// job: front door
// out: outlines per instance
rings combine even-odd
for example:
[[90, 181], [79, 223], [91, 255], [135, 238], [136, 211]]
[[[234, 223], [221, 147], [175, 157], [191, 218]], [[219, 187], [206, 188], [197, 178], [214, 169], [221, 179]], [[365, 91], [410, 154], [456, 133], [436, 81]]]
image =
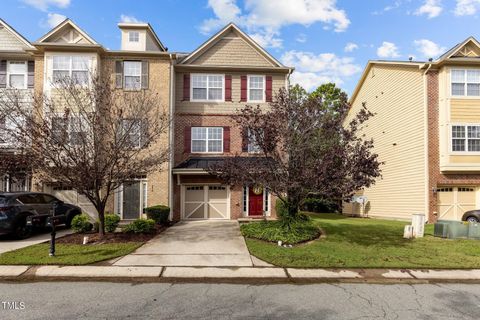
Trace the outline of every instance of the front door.
[[250, 187], [249, 190], [249, 216], [262, 216], [263, 214], [263, 189], [254, 187]]
[[140, 182], [125, 182], [123, 185], [123, 219], [138, 219], [140, 216]]

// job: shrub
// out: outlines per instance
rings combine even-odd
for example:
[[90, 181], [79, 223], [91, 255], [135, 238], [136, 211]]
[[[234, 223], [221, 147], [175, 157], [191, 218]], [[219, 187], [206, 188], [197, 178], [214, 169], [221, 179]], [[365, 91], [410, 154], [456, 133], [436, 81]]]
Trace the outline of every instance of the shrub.
[[157, 224], [166, 225], [168, 224], [169, 215], [170, 213], [170, 209], [168, 206], [160, 205], [155, 205], [157, 206], [153, 206], [145, 208], [145, 212], [147, 216], [148, 219], [150, 219], [154, 220]]
[[241, 225], [241, 233], [246, 237], [272, 242], [276, 242], [281, 241], [286, 244], [295, 244], [315, 239], [320, 236], [320, 229], [310, 220], [294, 220], [287, 226], [281, 221], [271, 221], [253, 222]]
[[302, 210], [311, 212], [320, 213], [327, 213], [338, 212], [339, 208], [338, 204], [333, 201], [325, 199], [312, 197], [310, 197], [305, 199], [302, 205]]
[[88, 220], [90, 220], [89, 216], [84, 213], [80, 215], [76, 215], [72, 220], [71, 226], [72, 230], [78, 233], [83, 233], [91, 231], [93, 228], [93, 224]]
[[114, 232], [118, 226], [119, 222], [120, 222], [120, 218], [118, 215], [114, 214], [105, 214], [105, 218], [104, 222], [105, 226], [105, 231], [108, 232]]
[[152, 233], [155, 229], [155, 221], [151, 219], [136, 219], [136, 220], [132, 222], [124, 227], [123, 232], [132, 233]]

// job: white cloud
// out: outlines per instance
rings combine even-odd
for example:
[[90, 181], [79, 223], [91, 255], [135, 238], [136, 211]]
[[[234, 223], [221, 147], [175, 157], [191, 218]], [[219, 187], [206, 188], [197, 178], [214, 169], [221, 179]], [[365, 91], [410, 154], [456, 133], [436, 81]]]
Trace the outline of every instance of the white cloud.
[[136, 17], [127, 15], [121, 14], [120, 18], [120, 22], [123, 23], [141, 23], [144, 21], [141, 21], [138, 19]]
[[292, 66], [296, 68], [295, 72], [292, 74], [291, 79], [292, 83], [297, 83], [304, 87], [307, 91], [311, 91], [323, 83], [329, 82], [333, 82], [340, 85], [348, 78], [362, 71], [360, 66], [354, 63], [354, 59], [349, 57], [339, 57], [332, 53], [324, 53], [316, 55], [314, 53], [291, 50], [284, 53], [281, 58], [282, 63], [288, 66]]
[[351, 52], [357, 49], [358, 49], [358, 45], [354, 43], [350, 42], [348, 43], [347, 43], [344, 49], [345, 52]]
[[474, 15], [479, 10], [480, 6], [480, 0], [456, 0], [456, 6], [454, 11], [456, 16]]
[[414, 12], [415, 15], [427, 15], [429, 19], [434, 18], [440, 15], [443, 10], [443, 8], [441, 5], [441, 1], [439, 0], [425, 0], [425, 3]]
[[399, 51], [398, 53], [398, 48], [395, 44], [390, 42], [384, 41], [381, 46], [377, 49], [377, 55], [382, 58], [396, 58], [400, 56]]
[[419, 52], [426, 58], [435, 58], [446, 52], [447, 49], [444, 47], [442, 47], [432, 41], [425, 39], [421, 39], [419, 40], [415, 40], [414, 43], [418, 52]]
[[264, 39], [269, 46], [277, 46], [281, 42], [279, 38], [281, 28], [288, 25], [297, 24], [307, 26], [319, 22], [332, 27], [337, 32], [345, 31], [348, 27], [350, 22], [345, 11], [336, 7], [336, 0], [279, 0], [275, 1], [267, 0], [245, 0], [242, 8], [237, 4], [237, 0], [208, 0], [208, 7], [212, 9], [215, 17], [203, 21], [200, 30], [203, 34], [209, 34], [230, 22], [234, 22], [240, 26], [246, 28], [247, 32], [256, 35], [257, 39]]
[[250, 35], [254, 41], [256, 41], [259, 45], [263, 47], [280, 48], [282, 47], [283, 41], [282, 39], [277, 36], [279, 36], [279, 32], [271, 30], [263, 30], [263, 31], [251, 34]]
[[54, 28], [55, 27], [66, 19], [66, 16], [62, 15], [63, 14], [52, 13], [48, 13], [46, 23], [50, 28]]
[[401, 0], [395, 0], [391, 5], [385, 6], [382, 10], [378, 11], [375, 11], [371, 13], [374, 15], [380, 15], [386, 12], [391, 11], [397, 9], [401, 6], [403, 1]]
[[43, 11], [47, 11], [50, 6], [61, 8], [66, 8], [70, 5], [71, 1], [72, 0], [23, 0], [23, 2], [36, 8]]
[[300, 43], [305, 43], [307, 40], [307, 35], [303, 33], [302, 33], [298, 34], [298, 35], [295, 40]]

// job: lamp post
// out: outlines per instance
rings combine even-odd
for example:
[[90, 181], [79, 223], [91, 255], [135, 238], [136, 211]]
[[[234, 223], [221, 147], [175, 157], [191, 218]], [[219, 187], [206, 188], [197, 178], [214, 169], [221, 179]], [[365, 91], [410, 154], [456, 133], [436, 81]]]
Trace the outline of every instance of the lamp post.
[[51, 232], [50, 247], [49, 256], [54, 258], [55, 254], [55, 244], [56, 230], [56, 226], [59, 222], [59, 218], [56, 215], [57, 208], [58, 204], [55, 202], [53, 205], [53, 214], [49, 219], [49, 223], [51, 227]]

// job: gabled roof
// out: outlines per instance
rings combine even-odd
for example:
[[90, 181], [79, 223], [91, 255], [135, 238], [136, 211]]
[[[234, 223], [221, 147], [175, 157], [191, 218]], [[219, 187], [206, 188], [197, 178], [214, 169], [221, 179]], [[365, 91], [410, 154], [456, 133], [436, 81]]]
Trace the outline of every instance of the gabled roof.
[[0, 17], [0, 25], [1, 25], [19, 40], [19, 42], [20, 42], [25, 45], [26, 48], [33, 49], [33, 47], [28, 40], [24, 37], [12, 27], [2, 19]]
[[458, 44], [449, 50], [441, 56], [439, 58], [436, 62], [440, 62], [449, 59], [453, 57], [457, 54], [470, 43], [473, 43], [480, 51], [480, 43], [472, 36], [462, 42]]
[[151, 34], [163, 52], [169, 50], [163, 44], [150, 24], [151, 23], [118, 23], [118, 26], [120, 29], [125, 28], [142, 28], [142, 29], [146, 28]]
[[192, 61], [206, 51], [220, 40], [224, 35], [228, 34], [231, 30], [235, 30], [245, 41], [259, 52], [263, 56], [268, 60], [275, 66], [284, 68], [286, 67], [282, 64], [264, 49], [259, 45], [249, 36], [233, 23], [230, 23], [222, 29], [201, 45], [195, 50], [181, 61], [179, 64], [187, 64]]
[[100, 45], [84, 31], [79, 27], [71, 20], [67, 18], [62, 22], [34, 43], [37, 44], [43, 44], [49, 41], [46, 41], [51, 38], [55, 35], [59, 33], [67, 27], [69, 26], [79, 33], [80, 35], [92, 45]]

